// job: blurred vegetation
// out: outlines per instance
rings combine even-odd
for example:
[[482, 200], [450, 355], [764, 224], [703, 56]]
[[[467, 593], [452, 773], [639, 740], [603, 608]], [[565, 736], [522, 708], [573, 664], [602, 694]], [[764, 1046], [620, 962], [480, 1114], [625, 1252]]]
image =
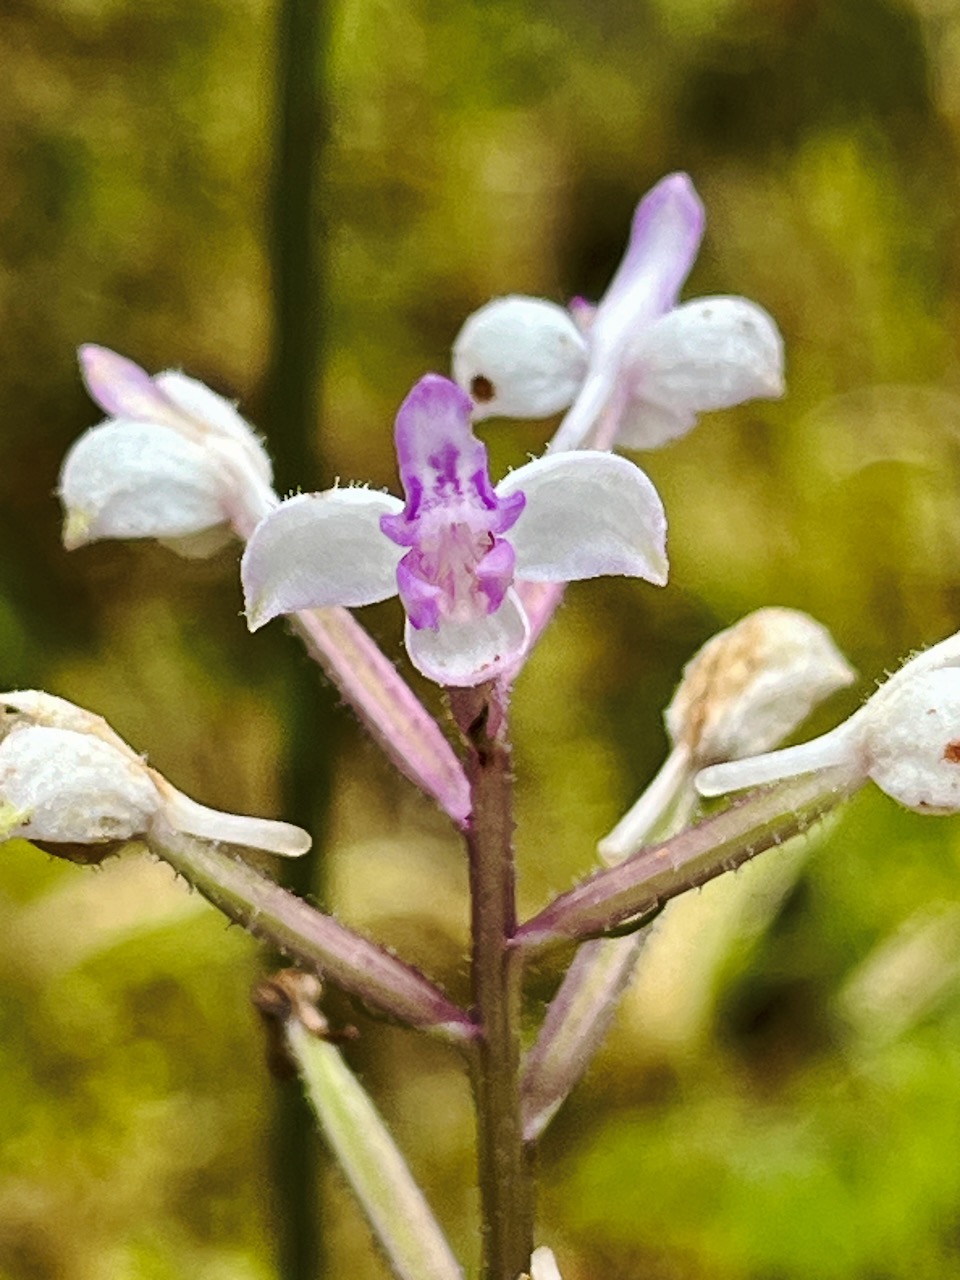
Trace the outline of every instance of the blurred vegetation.
[[[764, 602], [800, 606], [825, 622], [863, 673], [862, 691], [910, 650], [960, 626], [960, 244], [960, 12], [952, 0], [620, 0], [438, 4], [437, 0], [345, 0], [331, 9], [327, 87], [333, 117], [318, 197], [327, 263], [325, 400], [315, 428], [323, 474], [294, 474], [304, 457], [271, 414], [268, 198], [274, 136], [275, 6], [254, 0], [5, 0], [0, 49], [6, 84], [0, 118], [0, 660], [4, 687], [40, 685], [98, 710], [177, 783], [208, 804], [278, 814], [285, 721], [296, 707], [304, 666], [279, 625], [249, 639], [241, 619], [235, 548], [208, 562], [181, 562], [153, 544], [101, 544], [68, 556], [59, 548], [55, 477], [68, 442], [96, 419], [75, 372], [77, 342], [108, 343], [153, 369], [177, 365], [236, 398], [269, 435], [283, 487], [322, 487], [336, 475], [395, 485], [390, 428], [395, 407], [417, 375], [446, 367], [449, 345], [466, 313], [499, 292], [599, 295], [617, 262], [634, 202], [665, 171], [689, 169], [708, 206], [708, 237], [686, 292], [754, 297], [778, 318], [788, 346], [789, 397], [712, 416], [688, 439], [645, 460], [671, 516], [672, 583], [665, 591], [615, 581], [575, 586], [515, 696], [522, 895], [528, 911], [589, 867], [592, 846], [655, 769], [664, 745], [659, 715], [686, 657], [715, 630]], [[902, 814], [878, 795], [863, 795], [814, 846], [775, 855], [681, 903], [660, 930], [610, 1043], [544, 1142], [541, 1237], [558, 1251], [566, 1280], [925, 1280], [960, 1275], [960, 825]], [[0, 859], [0, 1269], [3, 1280], [274, 1280], [275, 1227], [266, 1151], [273, 1093], [247, 991], [265, 960], [257, 947], [146, 858], [81, 872], [16, 843]], [[341, 712], [327, 894], [343, 917], [393, 944], [464, 995], [465, 877], [461, 853], [444, 823], [381, 760]], [[462, 1254], [473, 1256], [469, 1094], [454, 1056], [334, 1000], [332, 1012], [363, 1032], [350, 1051]], [[384, 1275], [347, 1194], [334, 1173], [324, 1188], [332, 1276]], [[497, 473], [541, 448], [549, 423], [485, 427]], [[400, 658], [399, 609], [368, 610], [371, 627]], [[531, 1027], [558, 974], [534, 973]], [[819, 715], [821, 728], [856, 704], [854, 692]]]

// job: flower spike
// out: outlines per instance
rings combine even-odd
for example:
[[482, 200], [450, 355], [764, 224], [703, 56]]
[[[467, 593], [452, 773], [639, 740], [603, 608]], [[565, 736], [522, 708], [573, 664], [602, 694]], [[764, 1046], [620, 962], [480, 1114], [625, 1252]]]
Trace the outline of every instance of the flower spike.
[[450, 380], [431, 373], [418, 382], [402, 404], [396, 419], [396, 447], [405, 500], [363, 489], [339, 489], [289, 500], [267, 515], [251, 537], [241, 567], [249, 624], [254, 629], [277, 615], [319, 604], [361, 605], [399, 594], [407, 616], [406, 643], [413, 664], [430, 679], [448, 686], [473, 686], [513, 669], [526, 651], [531, 628], [514, 583], [571, 581], [607, 574], [633, 575], [661, 585], [666, 579], [665, 518], [659, 496], [644, 473], [623, 458], [597, 454], [542, 458], [521, 467], [494, 487], [490, 480], [485, 446], [472, 434], [470, 398]]

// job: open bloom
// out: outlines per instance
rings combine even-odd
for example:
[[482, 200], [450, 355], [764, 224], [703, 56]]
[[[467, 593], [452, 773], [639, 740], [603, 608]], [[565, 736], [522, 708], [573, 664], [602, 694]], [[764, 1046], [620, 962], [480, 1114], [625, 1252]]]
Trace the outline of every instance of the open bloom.
[[905, 807], [927, 813], [948, 813], [960, 811], [960, 632], [908, 661], [854, 715], [829, 733], [798, 746], [708, 767], [697, 775], [696, 784], [701, 794], [711, 796], [839, 766], [874, 783]]
[[161, 813], [169, 825], [189, 835], [289, 856], [304, 854], [310, 847], [310, 836], [301, 829], [282, 822], [219, 812], [197, 803], [176, 789], [118, 736], [102, 718], [67, 701], [37, 690], [0, 694], [0, 840], [18, 836], [47, 845], [107, 846], [137, 837], [148, 837], [154, 819]]
[[79, 348], [80, 365], [89, 393], [109, 417], [80, 436], [64, 459], [58, 488], [65, 511], [63, 540], [68, 550], [102, 538], [155, 537], [187, 555], [209, 554], [233, 532], [244, 538], [276, 500], [271, 488], [271, 463], [258, 439], [234, 406], [201, 383], [173, 370], [151, 377], [137, 364], [104, 347], [88, 345]]
[[627, 460], [598, 452], [545, 457], [518, 468], [493, 488], [484, 445], [472, 434], [470, 398], [446, 378], [431, 373], [415, 385], [398, 412], [395, 432], [400, 474], [406, 500], [360, 487], [292, 497], [267, 515], [249, 540], [241, 568], [249, 625], [254, 630], [275, 616], [310, 607], [338, 604], [355, 607], [399, 594], [407, 614], [406, 645], [415, 667], [438, 683], [467, 687], [491, 678], [515, 664], [528, 645], [529, 622], [514, 587], [515, 580], [568, 581], [608, 574], [635, 576], [660, 584], [666, 580], [665, 519], [660, 499], [646, 475]]
[[783, 344], [775, 323], [761, 307], [741, 297], [706, 297], [678, 305], [679, 292], [695, 260], [703, 232], [705, 212], [688, 176], [679, 172], [660, 181], [637, 206], [625, 256], [597, 307], [575, 299], [569, 312], [546, 300], [515, 296], [495, 299], [467, 319], [452, 348], [454, 378], [474, 399], [475, 416], [543, 417], [572, 405], [550, 446], [556, 451], [588, 445], [650, 449], [685, 435], [695, 425], [698, 413], [730, 407], [753, 398], [778, 398], [783, 392]]

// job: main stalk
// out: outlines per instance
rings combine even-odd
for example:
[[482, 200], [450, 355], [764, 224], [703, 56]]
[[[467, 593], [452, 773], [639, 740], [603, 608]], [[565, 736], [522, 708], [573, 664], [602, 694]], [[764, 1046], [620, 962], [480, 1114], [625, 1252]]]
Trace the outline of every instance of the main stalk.
[[494, 686], [452, 692], [452, 706], [467, 746], [465, 769], [471, 786], [472, 813], [466, 838], [469, 853], [472, 913], [472, 975], [475, 1010], [481, 1030], [474, 1057], [473, 1081], [478, 1131], [478, 1168], [483, 1226], [483, 1280], [514, 1280], [528, 1268], [533, 1245], [533, 1195], [525, 1165], [520, 1104], [520, 971], [517, 957], [509, 945], [516, 928], [511, 755], [506, 729], [505, 706]]

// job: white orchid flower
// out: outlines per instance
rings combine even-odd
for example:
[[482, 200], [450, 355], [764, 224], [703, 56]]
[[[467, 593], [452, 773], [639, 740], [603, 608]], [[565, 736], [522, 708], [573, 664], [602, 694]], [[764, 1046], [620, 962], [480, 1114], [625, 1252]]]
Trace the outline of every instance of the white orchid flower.
[[754, 398], [776, 398], [783, 394], [783, 343], [774, 321], [761, 307], [741, 297], [705, 297], [678, 305], [679, 292], [695, 260], [704, 228], [704, 209], [688, 175], [678, 172], [657, 183], [636, 208], [626, 253], [597, 307], [575, 298], [569, 311], [543, 299], [516, 296], [494, 299], [467, 319], [453, 345], [453, 378], [474, 400], [474, 416], [544, 417], [572, 405], [549, 447], [555, 451], [586, 446], [652, 449], [691, 431], [700, 413], [726, 408]]
[[90, 395], [109, 417], [80, 436], [65, 456], [58, 488], [65, 511], [63, 539], [68, 550], [103, 538], [158, 538], [187, 556], [209, 554], [234, 533], [244, 538], [276, 500], [271, 488], [271, 463], [257, 436], [232, 405], [203, 384], [173, 370], [151, 377], [137, 364], [104, 347], [85, 345], [79, 351], [81, 370]]
[[514, 586], [517, 579], [542, 582], [570, 581], [608, 574], [636, 576], [661, 585], [666, 580], [665, 519], [659, 496], [644, 472], [624, 459], [600, 452], [548, 456], [518, 468], [494, 488], [489, 479], [486, 449], [471, 431], [471, 400], [450, 380], [431, 373], [417, 383], [399, 409], [395, 432], [400, 474], [406, 500], [360, 487], [294, 496], [267, 515], [251, 536], [241, 566], [249, 626], [256, 629], [277, 615], [335, 604], [356, 607], [399, 594], [407, 615], [406, 644], [412, 663], [431, 680], [450, 686], [476, 685], [512, 668], [524, 653], [531, 633], [527, 616]]

